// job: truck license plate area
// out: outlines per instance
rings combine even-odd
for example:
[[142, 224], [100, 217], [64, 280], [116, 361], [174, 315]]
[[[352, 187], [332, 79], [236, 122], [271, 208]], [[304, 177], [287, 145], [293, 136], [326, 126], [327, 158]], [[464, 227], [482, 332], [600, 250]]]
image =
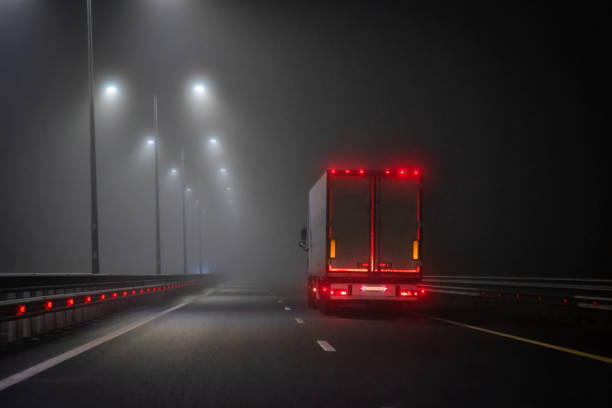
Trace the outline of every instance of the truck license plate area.
[[378, 296], [383, 296], [388, 294], [389, 292], [389, 287], [388, 285], [380, 284], [376, 285], [370, 284], [362, 284], [361, 286], [360, 284], [360, 289], [361, 293], [365, 295]]

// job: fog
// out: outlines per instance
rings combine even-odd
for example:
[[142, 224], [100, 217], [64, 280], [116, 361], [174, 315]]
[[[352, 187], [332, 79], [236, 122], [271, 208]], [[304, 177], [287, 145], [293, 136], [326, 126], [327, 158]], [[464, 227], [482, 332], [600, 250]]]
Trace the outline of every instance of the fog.
[[[605, 9], [595, 4], [576, 9], [537, 7], [526, 9], [512, 3], [493, 9], [480, 5], [408, 6], [393, 2], [364, 3], [93, 0], [93, 23], [101, 274], [155, 274], [155, 201], [153, 149], [145, 141], [154, 133], [153, 94], [159, 97], [159, 165], [162, 273], [183, 274], [182, 177], [186, 188], [187, 273], [199, 273], [201, 247], [203, 272], [261, 285], [304, 285], [305, 256], [297, 244], [300, 229], [307, 224], [307, 190], [328, 167], [418, 166], [424, 171], [424, 271], [437, 275], [465, 274], [593, 277], [607, 275], [610, 267], [609, 162], [602, 141], [605, 129], [603, 96], [610, 66], [604, 55]], [[86, 273], [90, 272], [89, 143], [86, 1], [1, 1], [0, 6], [0, 192], [0, 273]], [[206, 81], [207, 98], [195, 98], [190, 86], [197, 80]], [[117, 95], [109, 100], [103, 88], [110, 81], [117, 85]], [[181, 167], [181, 147], [185, 153], [185, 169]]]

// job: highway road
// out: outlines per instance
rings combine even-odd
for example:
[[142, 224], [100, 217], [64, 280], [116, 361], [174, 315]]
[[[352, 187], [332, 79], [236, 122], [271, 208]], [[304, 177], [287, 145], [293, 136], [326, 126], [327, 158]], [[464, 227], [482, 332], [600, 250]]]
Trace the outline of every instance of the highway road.
[[[131, 406], [244, 407], [249, 406], [300, 407], [527, 406], [610, 406], [612, 364], [595, 358], [610, 352], [610, 339], [578, 340], [591, 335], [589, 331], [569, 333], [567, 327], [526, 327], [523, 323], [468, 327], [433, 319], [439, 316], [457, 323], [477, 324], [460, 315], [403, 313], [391, 316], [375, 311], [358, 311], [329, 316], [306, 308], [304, 299], [296, 293], [270, 291], [244, 286], [218, 286], [156, 304], [126, 311], [72, 331], [56, 334], [4, 350], [0, 356], [0, 389], [0, 407], [116, 407]], [[585, 347], [594, 356], [583, 356], [481, 331], [479, 327], [528, 338], [566, 347]]]

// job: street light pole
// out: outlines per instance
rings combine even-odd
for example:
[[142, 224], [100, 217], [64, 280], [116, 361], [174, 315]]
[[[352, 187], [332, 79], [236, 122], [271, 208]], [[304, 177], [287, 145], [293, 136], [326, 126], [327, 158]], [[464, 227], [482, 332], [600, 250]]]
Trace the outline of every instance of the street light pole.
[[157, 95], [154, 95], [153, 100], [155, 131], [154, 162], [155, 160], [155, 200], [156, 222], [156, 272], [159, 276], [162, 272], [161, 267], [161, 253], [160, 220], [159, 186], [159, 159], [158, 161], [160, 139], [159, 132]]
[[184, 149], [185, 148], [181, 147], [181, 177], [182, 199], [182, 209], [183, 241], [183, 270], [184, 274], [187, 274], [187, 250], [186, 227], [186, 202], [185, 198], [186, 194], [185, 177], [185, 164]]
[[93, 48], [92, 25], [92, 7], [91, 0], [87, 0], [88, 55], [89, 102], [90, 148], [90, 198], [91, 246], [91, 268], [92, 274], [99, 274], [99, 245], [98, 222], [97, 171], [96, 154], [95, 123], [94, 94], [93, 79], [94, 74], [93, 69]]
[[199, 273], [202, 274], [202, 220], [203, 212], [201, 209], [200, 203], [198, 200], [198, 239], [199, 261]]

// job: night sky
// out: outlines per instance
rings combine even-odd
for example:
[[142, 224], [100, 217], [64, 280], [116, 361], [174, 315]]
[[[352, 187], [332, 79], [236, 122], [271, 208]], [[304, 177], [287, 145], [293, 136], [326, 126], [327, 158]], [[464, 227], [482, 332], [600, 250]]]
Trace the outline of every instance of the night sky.
[[[149, 274], [155, 272], [153, 160], [144, 140], [153, 130], [152, 96], [159, 96], [162, 256], [164, 273], [182, 273], [180, 182], [168, 170], [180, 166], [180, 146], [186, 151], [186, 183], [194, 190], [187, 197], [189, 272], [197, 271], [198, 211], [193, 200], [201, 200], [205, 270], [251, 278], [252, 282], [278, 281], [305, 285], [305, 256], [297, 245], [300, 229], [307, 224], [307, 192], [326, 168], [420, 166], [425, 174], [424, 271], [431, 275], [609, 276], [611, 247], [608, 152], [603, 145], [609, 129], [608, 5], [586, 2], [572, 5], [510, 2], [499, 4], [373, 2], [254, 2], [163, 0], [93, 0], [93, 25], [102, 274]], [[86, 14], [85, 1], [0, 0], [0, 273], [89, 273], [89, 137]], [[194, 79], [205, 79], [210, 89], [209, 101], [194, 102], [188, 88]], [[114, 81], [121, 90], [116, 101], [104, 101], [102, 90], [106, 81]], [[211, 151], [207, 140], [214, 134], [219, 140], [219, 151]], [[229, 169], [225, 177], [218, 173], [220, 166]]]

